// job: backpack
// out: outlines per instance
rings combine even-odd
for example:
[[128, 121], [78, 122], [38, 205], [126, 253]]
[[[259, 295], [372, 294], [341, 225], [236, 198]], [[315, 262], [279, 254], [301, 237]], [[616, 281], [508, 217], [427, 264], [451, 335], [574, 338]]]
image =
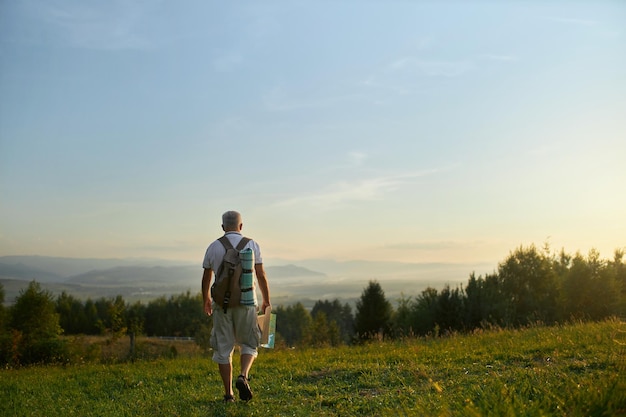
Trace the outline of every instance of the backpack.
[[225, 314], [229, 306], [235, 307], [239, 305], [241, 296], [240, 279], [243, 270], [239, 253], [251, 239], [244, 236], [235, 249], [226, 236], [222, 236], [219, 240], [226, 250], [222, 263], [219, 267], [215, 276], [215, 281], [211, 288], [211, 295], [214, 301], [223, 308]]

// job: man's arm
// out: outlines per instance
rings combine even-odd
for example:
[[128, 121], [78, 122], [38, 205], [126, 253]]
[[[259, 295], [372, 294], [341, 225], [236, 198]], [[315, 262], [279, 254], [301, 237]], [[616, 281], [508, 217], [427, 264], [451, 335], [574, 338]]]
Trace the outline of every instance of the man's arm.
[[202, 280], [202, 292], [204, 308], [205, 313], [210, 316], [212, 313], [212, 307], [210, 291], [210, 287], [212, 275], [212, 269], [204, 269]]
[[269, 287], [266, 275], [264, 269], [263, 264], [261, 263], [259, 264], [255, 264], [255, 272], [261, 293], [262, 293], [263, 301], [261, 308], [261, 312], [265, 312], [266, 307], [271, 305], [270, 302], [270, 296]]

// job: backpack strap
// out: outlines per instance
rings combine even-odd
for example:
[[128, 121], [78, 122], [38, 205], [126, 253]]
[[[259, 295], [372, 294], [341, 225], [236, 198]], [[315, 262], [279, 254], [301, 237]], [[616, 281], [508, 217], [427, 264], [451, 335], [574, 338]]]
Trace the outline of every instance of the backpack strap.
[[242, 237], [241, 241], [239, 243], [236, 248], [239, 251], [243, 250], [243, 249], [251, 239], [247, 237]]
[[[234, 249], [229, 239], [224, 235], [217, 240], [219, 240], [226, 250], [230, 249]], [[245, 246], [251, 239], [247, 237], [242, 237], [241, 241], [240, 241], [235, 249], [237, 249], [237, 251], [241, 251]]]
[[232, 249], [233, 247], [229, 239], [225, 235], [217, 239], [220, 241], [223, 246], [225, 250]]

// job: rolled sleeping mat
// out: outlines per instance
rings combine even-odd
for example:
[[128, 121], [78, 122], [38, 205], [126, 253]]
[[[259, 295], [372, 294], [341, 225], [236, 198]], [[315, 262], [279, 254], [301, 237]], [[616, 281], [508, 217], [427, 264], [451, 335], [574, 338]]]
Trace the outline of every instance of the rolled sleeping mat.
[[241, 251], [239, 255], [241, 260], [242, 270], [240, 281], [241, 295], [240, 304], [250, 306], [254, 305], [253, 277], [254, 255], [252, 249], [248, 248]]

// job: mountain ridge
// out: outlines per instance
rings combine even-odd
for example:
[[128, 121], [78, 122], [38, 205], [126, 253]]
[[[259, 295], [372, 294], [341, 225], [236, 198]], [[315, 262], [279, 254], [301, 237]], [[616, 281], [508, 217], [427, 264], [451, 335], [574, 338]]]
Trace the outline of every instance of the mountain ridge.
[[[123, 295], [126, 300], [146, 300], [188, 291], [199, 292], [202, 273], [201, 263], [155, 259], [128, 259], [64, 258], [24, 255], [24, 256], [0, 256], [0, 282], [5, 286], [5, 302], [11, 302], [29, 282], [35, 280], [55, 294], [65, 291], [80, 298]], [[472, 272], [480, 274], [489, 270], [485, 264], [422, 263], [363, 261], [339, 261], [319, 259], [299, 260], [273, 260], [264, 265], [272, 288], [272, 300], [323, 299], [356, 299], [369, 280], [379, 281], [390, 296], [415, 295], [427, 287], [440, 287], [447, 283], [452, 286], [464, 283]]]

